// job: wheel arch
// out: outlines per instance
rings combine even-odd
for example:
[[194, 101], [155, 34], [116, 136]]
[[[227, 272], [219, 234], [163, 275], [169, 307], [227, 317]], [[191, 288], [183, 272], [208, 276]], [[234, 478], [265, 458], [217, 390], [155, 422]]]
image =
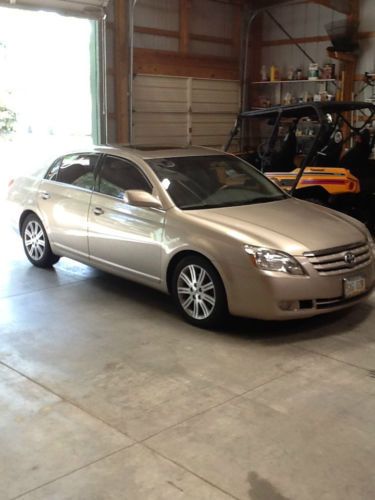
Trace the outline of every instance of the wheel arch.
[[196, 256], [204, 259], [208, 261], [210, 265], [214, 267], [220, 278], [222, 282], [226, 294], [226, 288], [222, 273], [214, 261], [206, 255], [196, 250], [186, 249], [187, 250], [182, 250], [176, 253], [171, 259], [168, 264], [166, 274], [166, 281], [168, 292], [171, 293], [172, 279], [174, 270], [180, 261], [185, 258], [189, 256]]
[[30, 209], [27, 209], [23, 211], [19, 219], [19, 232], [22, 236], [22, 227], [24, 222], [29, 215], [34, 215], [39, 218], [40, 218], [38, 214], [34, 211]]

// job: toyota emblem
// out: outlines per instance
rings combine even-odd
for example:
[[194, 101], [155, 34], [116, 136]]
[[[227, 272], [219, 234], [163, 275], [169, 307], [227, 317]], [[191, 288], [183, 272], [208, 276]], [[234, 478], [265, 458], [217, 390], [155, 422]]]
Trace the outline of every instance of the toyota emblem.
[[344, 257], [345, 262], [350, 266], [352, 266], [354, 265], [356, 260], [356, 256], [352, 253], [351, 252], [347, 252]]

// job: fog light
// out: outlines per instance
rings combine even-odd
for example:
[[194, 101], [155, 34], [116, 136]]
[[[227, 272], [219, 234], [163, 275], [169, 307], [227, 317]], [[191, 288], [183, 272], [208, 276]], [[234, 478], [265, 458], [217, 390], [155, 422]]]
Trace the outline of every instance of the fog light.
[[280, 301], [279, 304], [280, 309], [284, 310], [285, 311], [296, 311], [300, 309], [300, 306], [299, 301]]

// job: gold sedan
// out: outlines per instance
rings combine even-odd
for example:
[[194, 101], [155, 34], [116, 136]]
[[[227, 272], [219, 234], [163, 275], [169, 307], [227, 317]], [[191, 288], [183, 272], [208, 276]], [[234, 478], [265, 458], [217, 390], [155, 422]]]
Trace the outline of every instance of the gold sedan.
[[374, 243], [365, 226], [346, 215], [290, 197], [250, 165], [235, 156], [207, 148], [156, 149], [125, 147], [95, 147], [90, 150], [66, 154], [35, 174], [17, 179], [10, 187], [8, 197], [13, 220], [22, 237], [26, 256], [35, 266], [46, 267], [53, 265], [62, 257], [68, 257], [171, 294], [180, 313], [193, 324], [207, 328], [218, 323], [229, 312], [234, 315], [277, 320], [308, 317], [349, 306], [366, 297], [372, 290], [375, 278]]

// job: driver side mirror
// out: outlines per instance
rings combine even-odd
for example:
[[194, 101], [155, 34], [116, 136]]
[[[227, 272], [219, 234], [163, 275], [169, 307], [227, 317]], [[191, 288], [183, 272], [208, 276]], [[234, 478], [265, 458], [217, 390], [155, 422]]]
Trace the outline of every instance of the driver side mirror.
[[130, 205], [133, 206], [145, 208], [149, 208], [164, 209], [161, 203], [156, 197], [149, 193], [145, 191], [141, 190], [127, 190], [124, 195], [124, 201]]

